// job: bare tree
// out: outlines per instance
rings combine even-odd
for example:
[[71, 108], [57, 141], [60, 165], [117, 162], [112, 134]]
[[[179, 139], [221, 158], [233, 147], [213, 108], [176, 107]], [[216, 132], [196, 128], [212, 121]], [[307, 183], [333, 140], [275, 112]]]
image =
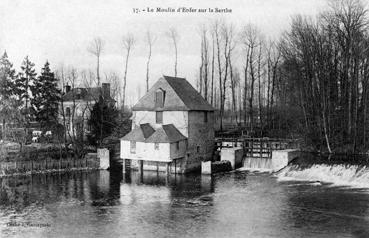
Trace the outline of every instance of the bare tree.
[[[223, 71], [221, 59], [221, 36], [220, 34], [221, 22], [217, 20], [213, 23], [212, 30], [215, 38], [217, 61], [218, 70], [219, 90], [219, 94], [218, 99], [219, 97], [219, 103], [220, 107], [222, 107], [221, 105], [222, 105], [223, 92], [222, 87], [222, 73]], [[220, 122], [220, 130], [223, 130], [223, 113], [222, 108], [221, 108], [220, 112], [219, 116]], [[215, 98], [217, 98], [217, 95], [215, 95]]]
[[[246, 63], [248, 63], [248, 65], [244, 67], [245, 71], [245, 80], [247, 80], [247, 74], [249, 74], [251, 82], [250, 83], [250, 96], [248, 100], [249, 102], [249, 108], [250, 128], [252, 132], [254, 128], [254, 110], [253, 106], [254, 94], [256, 75], [255, 65], [257, 60], [255, 58], [256, 49], [258, 46], [259, 42], [258, 35], [258, 31], [256, 27], [250, 24], [245, 26], [242, 32], [243, 43], [245, 47], [246, 49], [247, 47], [247, 56]], [[248, 73], [248, 68], [250, 69]], [[246, 84], [248, 82], [245, 82], [245, 86]]]
[[150, 90], [149, 89], [149, 71], [150, 63], [152, 52], [152, 47], [156, 40], [156, 37], [148, 30], [146, 33], [146, 41], [148, 45], [149, 50], [148, 55], [146, 66], [146, 91]]
[[[224, 46], [223, 51], [224, 49], [224, 71], [222, 83], [222, 95], [220, 109], [221, 113], [221, 117], [224, 115], [226, 98], [226, 92], [228, 77], [232, 77], [232, 68], [231, 57], [235, 46], [234, 31], [234, 26], [232, 25], [223, 24], [221, 30], [222, 37]], [[222, 117], [221, 120], [222, 122]]]
[[103, 40], [99, 37], [96, 37], [90, 44], [88, 48], [87, 47], [88, 52], [95, 56], [97, 61], [96, 69], [97, 85], [100, 86], [100, 61], [101, 53], [103, 52], [104, 44]]
[[123, 87], [122, 104], [122, 109], [124, 112], [126, 93], [127, 75], [128, 65], [130, 53], [135, 43], [135, 39], [133, 35], [130, 33], [123, 37], [123, 47], [126, 53], [125, 58], [125, 67], [123, 81]]
[[208, 48], [208, 44], [207, 31], [205, 27], [205, 25], [202, 30], [202, 42], [203, 42], [202, 46], [203, 56], [202, 58], [203, 62], [203, 77], [204, 93], [204, 97], [207, 101], [208, 99], [208, 77], [208, 65], [209, 59]]
[[179, 36], [177, 30], [175, 28], [171, 27], [167, 33], [167, 35], [171, 40], [172, 41], [175, 53], [174, 71], [175, 77], [177, 77], [177, 73], [178, 57], [178, 44]]
[[214, 66], [215, 58], [215, 47], [214, 36], [214, 32], [211, 33], [212, 39], [212, 53], [211, 70], [211, 98], [210, 102], [211, 100], [211, 105], [214, 105], [214, 76], [215, 64]]

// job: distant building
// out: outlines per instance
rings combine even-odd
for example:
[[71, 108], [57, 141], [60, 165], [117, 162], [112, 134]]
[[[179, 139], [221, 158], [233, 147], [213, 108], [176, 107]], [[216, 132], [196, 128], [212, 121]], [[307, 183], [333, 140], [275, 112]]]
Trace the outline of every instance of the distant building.
[[64, 124], [65, 119], [65, 124], [67, 136], [73, 136], [73, 137], [86, 139], [86, 137], [90, 131], [90, 129], [88, 126], [88, 120], [90, 116], [91, 111], [95, 103], [98, 102], [100, 96], [109, 103], [115, 103], [115, 99], [111, 98], [110, 91], [110, 83], [102, 83], [102, 87], [80, 88], [72, 88], [68, 84], [65, 88], [65, 92], [62, 98], [62, 105], [60, 106], [60, 110], [59, 119], [61, 124]]
[[132, 109], [133, 113], [132, 118], [132, 131], [121, 139], [121, 158], [126, 162], [128, 160], [133, 168], [142, 166], [144, 170], [162, 170], [168, 167], [173, 172], [175, 168], [180, 173], [184, 173], [199, 169], [201, 165], [201, 161], [211, 159], [213, 153], [214, 141], [214, 109], [192, 86], [186, 79], [164, 76], [163, 75], [137, 103]]

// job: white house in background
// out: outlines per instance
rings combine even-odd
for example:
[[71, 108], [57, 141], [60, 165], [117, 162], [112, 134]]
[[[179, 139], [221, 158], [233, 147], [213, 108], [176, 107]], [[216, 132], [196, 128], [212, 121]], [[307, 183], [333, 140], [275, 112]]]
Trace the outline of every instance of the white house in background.
[[95, 103], [98, 102], [100, 96], [109, 103], [115, 103], [115, 99], [111, 98], [110, 91], [110, 83], [102, 83], [102, 87], [76, 88], [71, 88], [68, 84], [65, 88], [65, 92], [62, 97], [62, 103], [60, 106], [59, 120], [61, 124], [65, 124], [67, 136], [69, 135], [77, 137], [86, 139], [86, 135], [89, 133], [88, 120], [90, 116], [90, 113]]
[[132, 109], [133, 113], [132, 118], [132, 131], [121, 139], [121, 150], [120, 155], [124, 163], [131, 162], [131, 168], [143, 168], [143, 170], [163, 170], [168, 169], [172, 172], [184, 173], [201, 169], [201, 161], [212, 159], [214, 144], [214, 109], [192, 86], [186, 79], [166, 76], [162, 76], [151, 88], [137, 103]]

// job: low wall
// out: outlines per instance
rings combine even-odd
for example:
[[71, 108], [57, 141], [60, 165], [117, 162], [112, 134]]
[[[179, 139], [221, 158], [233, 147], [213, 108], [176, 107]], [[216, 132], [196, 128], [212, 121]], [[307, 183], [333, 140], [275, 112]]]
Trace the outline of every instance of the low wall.
[[232, 169], [231, 162], [226, 160], [222, 160], [224, 161], [220, 161], [212, 162], [210, 161], [202, 162], [201, 167], [201, 173], [204, 174], [210, 174], [220, 172], [224, 172], [231, 171]]
[[225, 161], [230, 161], [232, 168], [232, 169], [236, 169], [242, 166], [243, 154], [243, 149], [240, 147], [235, 147], [231, 148], [222, 148], [220, 152], [220, 157], [221, 161], [227, 160]]
[[110, 168], [110, 159], [109, 150], [106, 148], [100, 148], [98, 149], [97, 150], [97, 157], [99, 160], [99, 169], [105, 169], [105, 170]]
[[296, 158], [300, 156], [300, 151], [297, 149], [288, 149], [284, 150], [280, 150], [272, 151], [272, 164], [273, 172], [281, 169], [288, 165], [289, 162]]
[[212, 172], [211, 166], [212, 162], [210, 161], [204, 161], [206, 162], [202, 162], [201, 167], [201, 173], [204, 174], [211, 174]]

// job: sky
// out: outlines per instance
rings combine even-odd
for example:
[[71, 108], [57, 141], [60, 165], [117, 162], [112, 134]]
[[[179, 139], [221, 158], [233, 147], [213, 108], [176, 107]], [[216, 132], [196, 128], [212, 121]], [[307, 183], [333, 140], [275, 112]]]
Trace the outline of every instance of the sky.
[[[157, 39], [153, 47], [150, 71], [150, 86], [162, 75], [174, 75], [174, 51], [170, 40], [165, 34], [170, 27], [175, 27], [179, 35], [178, 48], [178, 76], [184, 77], [194, 85], [200, 62], [200, 38], [199, 29], [201, 24], [207, 24], [216, 19], [222, 19], [235, 25], [237, 31], [249, 23], [255, 24], [267, 39], [277, 39], [283, 31], [288, 30], [291, 20], [291, 16], [298, 14], [314, 16], [328, 6], [326, 0], [186, 0], [178, 1], [172, 0], [38, 0], [0, 0], [0, 52], [6, 50], [16, 69], [19, 69], [21, 63], [26, 55], [36, 64], [37, 72], [48, 59], [54, 71], [62, 65], [66, 67], [72, 66], [80, 70], [96, 69], [95, 59], [87, 50], [89, 44], [96, 36], [104, 40], [104, 50], [101, 57], [101, 74], [115, 72], [122, 78], [124, 70], [124, 59], [125, 53], [122, 42], [123, 36], [130, 33], [137, 39], [131, 54], [127, 77], [128, 81], [127, 86], [129, 103], [133, 103], [141, 95], [137, 95], [137, 88], [144, 90], [148, 49], [145, 39], [146, 30], [150, 29]], [[209, 9], [231, 9], [232, 13], [186, 13], [182, 12], [166, 13], [155, 12], [157, 7], [177, 9], [183, 7], [196, 9], [200, 8]], [[154, 8], [154, 13], [147, 12], [147, 8]], [[134, 12], [134, 8], [140, 9], [139, 13]]]

